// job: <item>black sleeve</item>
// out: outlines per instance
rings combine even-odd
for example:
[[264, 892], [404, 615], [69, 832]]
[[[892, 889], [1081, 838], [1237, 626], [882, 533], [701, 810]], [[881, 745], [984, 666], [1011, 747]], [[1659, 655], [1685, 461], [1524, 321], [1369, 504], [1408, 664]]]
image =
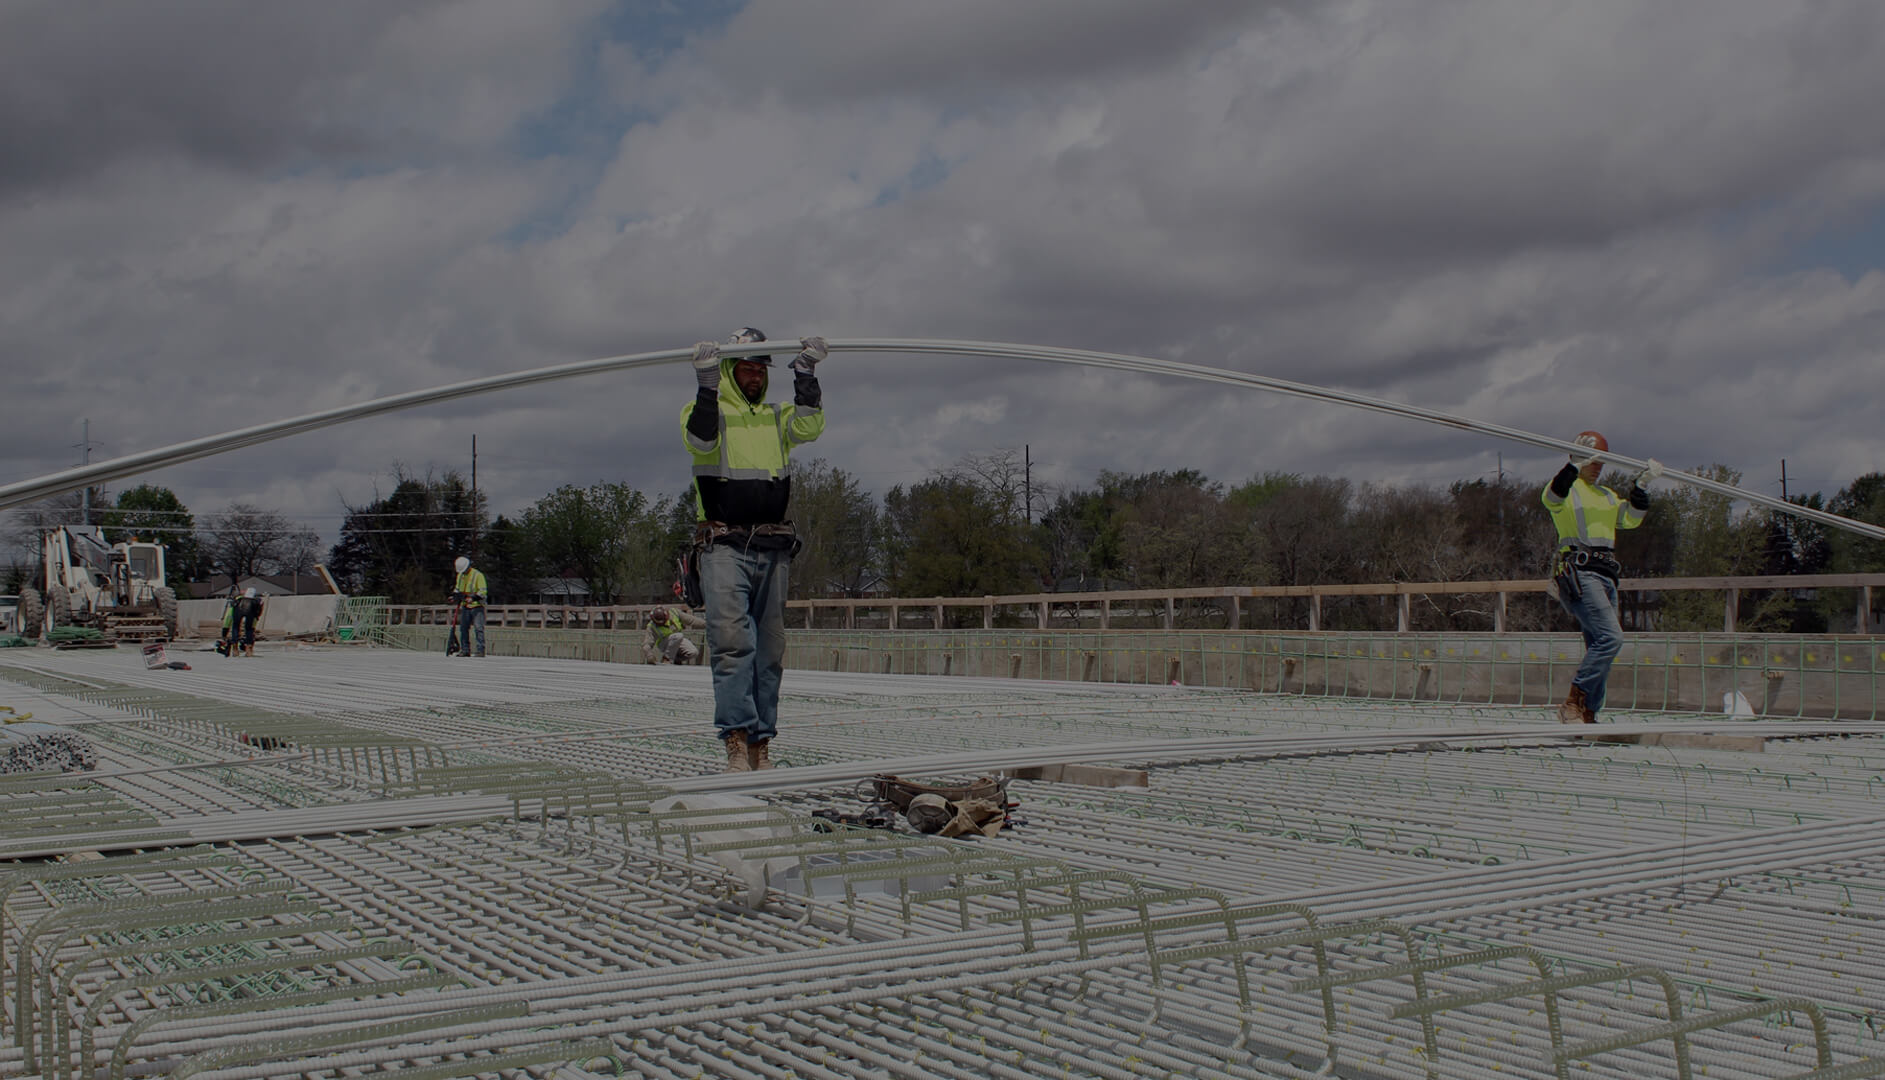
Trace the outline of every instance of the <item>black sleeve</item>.
[[711, 442], [717, 438], [719, 427], [718, 390], [703, 387], [698, 390], [694, 408], [689, 417], [687, 432], [700, 442]]
[[1631, 506], [1640, 511], [1646, 511], [1649, 507], [1649, 495], [1645, 489], [1639, 486], [1633, 486], [1628, 496], [1628, 500]]
[[802, 372], [794, 372], [795, 405], [804, 408], [818, 409], [822, 407], [822, 394], [820, 386], [815, 376]]
[[1579, 471], [1575, 465], [1567, 462], [1550, 483], [1550, 489], [1555, 498], [1561, 499], [1568, 495]]

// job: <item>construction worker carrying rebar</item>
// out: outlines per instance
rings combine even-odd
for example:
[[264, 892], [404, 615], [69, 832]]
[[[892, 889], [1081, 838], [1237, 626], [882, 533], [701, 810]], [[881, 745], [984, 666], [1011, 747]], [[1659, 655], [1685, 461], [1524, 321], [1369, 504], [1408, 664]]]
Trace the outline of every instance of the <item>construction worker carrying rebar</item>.
[[[790, 451], [823, 433], [822, 393], [814, 369], [828, 355], [824, 338], [807, 337], [792, 364], [795, 397], [791, 405], [766, 401], [771, 356], [720, 357], [717, 343], [699, 342], [692, 358], [698, 393], [680, 412], [685, 444], [692, 458], [697, 510], [694, 556], [700, 569], [715, 700], [714, 724], [726, 752], [726, 772], [771, 768], [770, 743], [777, 730], [777, 710], [785, 647], [784, 617], [789, 563], [801, 544], [785, 516], [790, 496]], [[765, 334], [747, 326], [733, 334], [728, 344], [766, 342]]]
[[1617, 530], [1640, 526], [1649, 506], [1647, 486], [1662, 474], [1663, 466], [1653, 458], [1634, 480], [1626, 500], [1610, 488], [1597, 485], [1603, 467], [1597, 453], [1610, 449], [1603, 434], [1586, 430], [1573, 440], [1586, 451], [1571, 454], [1569, 461], [1547, 485], [1540, 496], [1554, 523], [1559, 539], [1552, 567], [1552, 580], [1559, 603], [1578, 621], [1587, 649], [1557, 716], [1562, 723], [1594, 723], [1604, 703], [1608, 673], [1622, 646], [1617, 587], [1621, 567], [1614, 552]]

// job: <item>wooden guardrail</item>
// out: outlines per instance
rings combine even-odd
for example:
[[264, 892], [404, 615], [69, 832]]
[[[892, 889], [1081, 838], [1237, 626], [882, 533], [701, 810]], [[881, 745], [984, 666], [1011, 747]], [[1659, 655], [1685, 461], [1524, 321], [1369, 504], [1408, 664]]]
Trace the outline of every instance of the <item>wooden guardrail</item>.
[[[1307, 628], [1311, 632], [1322, 630], [1322, 603], [1325, 598], [1396, 597], [1398, 633], [1410, 630], [1412, 600], [1422, 596], [1491, 595], [1493, 633], [1505, 633], [1507, 606], [1510, 596], [1546, 592], [1546, 580], [1529, 579], [1467, 582], [1403, 582], [1282, 586], [1211, 586], [1194, 588], [1022, 594], [974, 597], [850, 597], [791, 600], [787, 611], [804, 615], [801, 622], [788, 615], [788, 624], [812, 628], [817, 611], [842, 610], [845, 629], [857, 628], [858, 611], [888, 612], [888, 628], [899, 628], [904, 608], [929, 612], [932, 627], [943, 627], [949, 609], [981, 609], [983, 628], [994, 628], [997, 609], [1031, 608], [1038, 629], [1051, 629], [1054, 608], [1096, 612], [1100, 629], [1109, 629], [1117, 605], [1142, 615], [1149, 604], [1158, 612], [1163, 629], [1174, 629], [1178, 602], [1191, 599], [1222, 603], [1230, 626], [1241, 627], [1244, 601], [1286, 598], [1307, 599]], [[1745, 590], [1856, 589], [1855, 617], [1860, 633], [1872, 627], [1875, 596], [1885, 596], [1885, 573], [1624, 579], [1618, 585], [1624, 593], [1725, 592], [1724, 632], [1735, 633], [1739, 593]], [[500, 627], [600, 630], [641, 630], [651, 612], [664, 604], [582, 606], [540, 605], [493, 605], [487, 609], [487, 623]], [[389, 605], [387, 611], [389, 625], [444, 625], [450, 621], [450, 605]]]

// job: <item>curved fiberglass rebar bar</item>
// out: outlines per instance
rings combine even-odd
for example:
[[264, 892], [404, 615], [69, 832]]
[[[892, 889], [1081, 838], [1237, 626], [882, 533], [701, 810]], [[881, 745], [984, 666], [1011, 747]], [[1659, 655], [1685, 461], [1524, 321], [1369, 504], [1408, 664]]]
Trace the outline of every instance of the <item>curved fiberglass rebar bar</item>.
[[[449, 400], [570, 378], [686, 361], [692, 354], [692, 347], [574, 362], [394, 395], [175, 444], [0, 487], [0, 510], [63, 492], [363, 418]], [[1150, 358], [1047, 346], [972, 341], [856, 338], [830, 340], [830, 351], [969, 356], [1037, 361], [1180, 377], [1277, 393], [1431, 423], [1569, 454], [1584, 449], [1569, 441], [1378, 398], [1242, 372]], [[1857, 521], [1689, 473], [1667, 472], [1663, 478], [1867, 537], [1885, 540], [1885, 527]], [[735, 356], [777, 352], [781, 341], [721, 346], [721, 355]], [[1640, 470], [1646, 461], [1604, 451], [1596, 456], [1607, 463]]]

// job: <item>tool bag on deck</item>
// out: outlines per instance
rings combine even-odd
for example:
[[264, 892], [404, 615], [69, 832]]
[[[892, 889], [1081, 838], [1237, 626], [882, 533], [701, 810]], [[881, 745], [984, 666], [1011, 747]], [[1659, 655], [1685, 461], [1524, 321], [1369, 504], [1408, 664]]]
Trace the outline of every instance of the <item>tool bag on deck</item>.
[[951, 837], [974, 832], [990, 837], [999, 832], [1007, 818], [1007, 780], [982, 776], [965, 785], [928, 785], [911, 782], [889, 774], [881, 774], [870, 778], [877, 800], [893, 804], [919, 832]]

